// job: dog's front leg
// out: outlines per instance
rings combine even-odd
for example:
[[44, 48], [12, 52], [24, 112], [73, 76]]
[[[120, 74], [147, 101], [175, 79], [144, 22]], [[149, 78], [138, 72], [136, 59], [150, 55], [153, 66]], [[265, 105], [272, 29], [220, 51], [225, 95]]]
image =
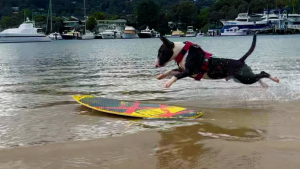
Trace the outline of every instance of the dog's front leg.
[[182, 72], [178, 69], [172, 69], [174, 70], [170, 70], [166, 72], [163, 74], [158, 75], [157, 78], [159, 80], [166, 78], [166, 77], [172, 75], [170, 76], [174, 76]]
[[190, 76], [190, 73], [189, 73], [185, 71], [180, 73], [179, 73], [171, 78], [171, 79], [167, 81], [169, 82], [167, 82], [165, 87], [168, 88], [174, 83], [178, 80], [186, 77]]

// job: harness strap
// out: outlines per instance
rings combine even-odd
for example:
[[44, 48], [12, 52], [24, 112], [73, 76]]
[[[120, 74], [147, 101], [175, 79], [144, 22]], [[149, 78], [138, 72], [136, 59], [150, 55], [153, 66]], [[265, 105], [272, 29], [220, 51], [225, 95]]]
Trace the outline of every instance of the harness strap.
[[208, 69], [209, 58], [213, 55], [212, 54], [205, 52], [205, 57], [204, 62], [201, 66], [202, 72], [198, 74], [197, 75], [194, 79], [198, 81], [200, 81], [204, 75], [204, 73], [206, 73]]
[[191, 42], [187, 41], [185, 45], [181, 51], [177, 56], [175, 59], [176, 62], [179, 67], [179, 65], [180, 63], [186, 53], [189, 49], [192, 44]]
[[[212, 54], [207, 52], [202, 49], [202, 50], [205, 54], [205, 56], [203, 64], [202, 63], [201, 68], [202, 72], [197, 74], [197, 76], [193, 79], [200, 81], [202, 77], [203, 77], [205, 72], [207, 72], [208, 68], [208, 66], [209, 60], [212, 55]], [[192, 43], [188, 41], [185, 44], [185, 45], [181, 51], [177, 56], [175, 59], [176, 62], [178, 66], [179, 66], [179, 65], [187, 51], [188, 51], [191, 45], [194, 45], [199, 46], [197, 45]]]

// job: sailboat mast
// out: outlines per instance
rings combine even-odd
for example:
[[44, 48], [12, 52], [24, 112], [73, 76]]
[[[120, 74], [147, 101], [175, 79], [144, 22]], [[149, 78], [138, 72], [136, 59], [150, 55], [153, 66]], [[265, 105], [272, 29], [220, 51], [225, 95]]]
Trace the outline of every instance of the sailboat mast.
[[84, 11], [85, 25], [85, 34], [86, 32], [86, 21], [87, 23], [86, 11], [85, 0], [84, 1]]
[[46, 33], [47, 33], [49, 21], [49, 17], [50, 9], [50, 1], [49, 4], [47, 17], [47, 23], [46, 21], [47, 24], [46, 29]]
[[51, 22], [51, 27], [50, 32], [52, 32], [52, 0], [50, 0], [50, 10], [51, 20], [50, 18]]

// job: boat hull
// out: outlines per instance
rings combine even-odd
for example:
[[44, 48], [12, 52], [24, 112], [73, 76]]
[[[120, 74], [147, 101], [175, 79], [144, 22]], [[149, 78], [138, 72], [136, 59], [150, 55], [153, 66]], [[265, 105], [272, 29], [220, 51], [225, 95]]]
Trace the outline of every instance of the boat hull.
[[221, 36], [244, 36], [248, 34], [249, 29], [238, 29], [238, 27], [232, 27], [234, 28], [226, 29], [222, 29], [221, 32]]
[[83, 35], [81, 39], [84, 40], [88, 40], [95, 39], [95, 35]]
[[131, 34], [123, 33], [123, 39], [131, 39], [138, 38], [138, 35], [135, 34]]
[[113, 33], [102, 33], [102, 39], [119, 39], [123, 37], [118, 33], [115, 33], [111, 32]]
[[71, 35], [62, 34], [62, 36], [61, 34], [62, 39], [66, 40], [79, 39], [79, 36]]
[[224, 30], [225, 29], [228, 29], [232, 27], [238, 27], [239, 29], [243, 29], [258, 30], [263, 29], [270, 26], [270, 24], [266, 21], [250, 22], [246, 22], [230, 21], [222, 21], [223, 25]]
[[221, 33], [221, 36], [243, 36], [247, 35], [247, 32], [238, 32], [232, 33], [228, 32], [230, 33]]
[[49, 37], [51, 40], [62, 40], [62, 38], [60, 34], [50, 34]]
[[140, 33], [138, 35], [139, 38], [152, 38], [152, 34]]
[[198, 35], [196, 34], [188, 34], [184, 37], [196, 37]]
[[178, 35], [166, 35], [166, 37], [171, 38], [179, 38], [184, 36]]
[[51, 42], [51, 39], [48, 37], [44, 35], [38, 36], [37, 35], [33, 36], [23, 36], [25, 35], [21, 36], [7, 35], [1, 35], [0, 33], [0, 43], [17, 43], [34, 42]]

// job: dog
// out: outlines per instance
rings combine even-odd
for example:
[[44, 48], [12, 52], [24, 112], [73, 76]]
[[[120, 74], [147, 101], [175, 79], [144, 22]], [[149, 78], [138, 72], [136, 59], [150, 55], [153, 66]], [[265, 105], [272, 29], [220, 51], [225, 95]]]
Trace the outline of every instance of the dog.
[[258, 82], [260, 83], [262, 87], [268, 87], [268, 85], [261, 81], [262, 78], [268, 78], [275, 82], [279, 83], [279, 79], [277, 77], [273, 77], [269, 74], [263, 71], [258, 74], [254, 74], [249, 66], [244, 62], [247, 58], [254, 51], [256, 44], [256, 33], [253, 37], [252, 45], [251, 46], [247, 53], [238, 60], [212, 57], [212, 54], [205, 51], [199, 46], [190, 42], [173, 42], [169, 41], [166, 37], [161, 37], [160, 39], [163, 43], [159, 49], [157, 58], [155, 61], [155, 65], [157, 68], [166, 66], [168, 62], [174, 61], [178, 64], [178, 68], [166, 72], [157, 76], [157, 79], [160, 80], [172, 75], [172, 78], [166, 83], [165, 87], [168, 88], [174, 83], [178, 80], [184, 78], [189, 77], [193, 78], [198, 81], [202, 79], [224, 79], [228, 80], [232, 79], [237, 82], [249, 85]]

